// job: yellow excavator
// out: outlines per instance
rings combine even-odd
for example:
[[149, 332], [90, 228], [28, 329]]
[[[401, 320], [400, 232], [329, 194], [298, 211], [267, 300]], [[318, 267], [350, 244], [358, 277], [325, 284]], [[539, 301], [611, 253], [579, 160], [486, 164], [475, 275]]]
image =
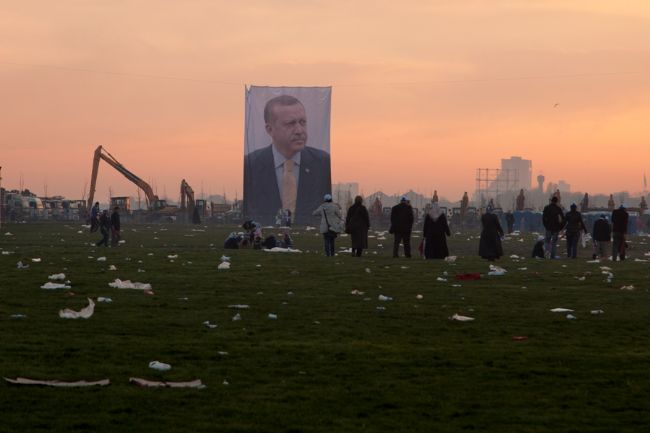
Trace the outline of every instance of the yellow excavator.
[[166, 201], [160, 199], [155, 195], [151, 186], [146, 182], [130, 171], [125, 167], [114, 157], [100, 145], [95, 151], [94, 154], [89, 195], [87, 203], [87, 209], [92, 209], [100, 160], [103, 160], [133, 183], [144, 192], [147, 206], [146, 219], [151, 221], [163, 219], [174, 220], [178, 211], [177, 207], [168, 205]]
[[180, 206], [181, 214], [184, 215], [185, 221], [191, 222], [195, 224], [200, 224], [201, 220], [200, 213], [196, 207], [196, 202], [193, 189], [187, 182], [185, 179], [182, 179], [180, 187], [180, 198], [181, 196]]

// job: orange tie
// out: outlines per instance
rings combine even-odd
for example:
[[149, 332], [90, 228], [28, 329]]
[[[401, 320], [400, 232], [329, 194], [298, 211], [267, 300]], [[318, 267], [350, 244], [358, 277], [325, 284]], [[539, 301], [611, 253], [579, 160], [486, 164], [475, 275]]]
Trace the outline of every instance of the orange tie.
[[288, 159], [283, 163], [282, 203], [283, 209], [289, 209], [293, 215], [294, 213], [296, 204], [297, 188], [295, 177], [293, 172], [294, 166], [294, 162], [292, 159]]

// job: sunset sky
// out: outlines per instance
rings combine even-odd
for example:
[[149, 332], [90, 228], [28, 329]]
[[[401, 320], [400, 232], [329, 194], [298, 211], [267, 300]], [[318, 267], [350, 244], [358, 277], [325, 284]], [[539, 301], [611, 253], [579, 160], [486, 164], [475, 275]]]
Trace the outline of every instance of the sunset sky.
[[[395, 194], [411, 188], [453, 199], [475, 189], [475, 168], [499, 168], [500, 159], [515, 155], [533, 160], [533, 176], [543, 173], [549, 181], [565, 180], [576, 190], [592, 193], [640, 192], [650, 159], [650, 2], [646, 0], [483, 0], [268, 0], [264, 1], [178, 0], [0, 0], [0, 160], [3, 187], [18, 188], [21, 181], [35, 193], [80, 198], [90, 179], [93, 150], [101, 144], [129, 169], [154, 185], [159, 195], [177, 201], [180, 181], [184, 178], [199, 192], [242, 196], [244, 85], [332, 86], [332, 182], [358, 181], [364, 194], [380, 189]], [[96, 196], [104, 202], [111, 189], [115, 195], [136, 195], [136, 188], [105, 164], [101, 165]]]

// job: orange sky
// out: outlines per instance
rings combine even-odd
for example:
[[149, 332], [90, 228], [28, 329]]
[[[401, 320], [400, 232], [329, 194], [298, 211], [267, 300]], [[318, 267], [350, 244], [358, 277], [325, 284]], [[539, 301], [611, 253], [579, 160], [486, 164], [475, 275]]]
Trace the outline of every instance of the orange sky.
[[[244, 85], [333, 86], [332, 117], [332, 169], [334, 182], [358, 181], [366, 194], [379, 189], [395, 194], [410, 188], [454, 199], [475, 187], [475, 168], [498, 168], [501, 158], [517, 155], [533, 160], [533, 174], [543, 173], [548, 181], [566, 180], [576, 190], [591, 192], [640, 191], [650, 151], [650, 1], [515, 0], [406, 0], [399, 2], [380, 0], [250, 0], [243, 2], [214, 0], [0, 1], [0, 162], [4, 187], [17, 188], [22, 177], [25, 188], [80, 199], [89, 178], [93, 151], [100, 143], [129, 169], [154, 185], [159, 195], [178, 200], [178, 184], [185, 177], [197, 192], [242, 194]], [[110, 187], [115, 195], [136, 195], [136, 188], [104, 164], [100, 169], [97, 197], [105, 201]]]

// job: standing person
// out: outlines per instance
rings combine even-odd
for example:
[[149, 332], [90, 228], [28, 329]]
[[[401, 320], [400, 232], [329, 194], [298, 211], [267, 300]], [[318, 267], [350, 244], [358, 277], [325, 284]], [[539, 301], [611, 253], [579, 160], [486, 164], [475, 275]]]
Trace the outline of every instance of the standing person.
[[312, 214], [315, 216], [321, 215], [320, 232], [323, 235], [325, 256], [334, 256], [335, 252], [335, 239], [341, 231], [341, 213], [338, 204], [333, 203], [331, 194], [324, 194], [324, 201]]
[[507, 225], [508, 234], [512, 233], [514, 229], [514, 226], [515, 218], [512, 212], [513, 211], [507, 211], [505, 215], [505, 217]]
[[346, 216], [345, 225], [346, 233], [350, 234], [351, 240], [352, 256], [359, 257], [362, 255], [363, 249], [368, 249], [368, 232], [370, 225], [368, 210], [363, 204], [363, 200], [361, 196], [355, 196], [354, 203], [348, 210]]
[[118, 245], [120, 238], [121, 224], [120, 220], [119, 207], [115, 206], [113, 212], [110, 217], [111, 231], [111, 246], [115, 247]]
[[481, 217], [482, 230], [480, 235], [479, 248], [479, 254], [482, 258], [493, 261], [499, 258], [503, 255], [503, 250], [501, 242], [501, 237], [505, 235], [497, 217], [493, 212], [492, 207], [488, 206], [485, 213]]
[[594, 249], [593, 259], [602, 258], [606, 258], [606, 255], [609, 250], [609, 246], [611, 239], [611, 226], [607, 220], [605, 214], [601, 214], [599, 219], [594, 223], [593, 228], [592, 237]]
[[556, 248], [560, 232], [563, 228], [565, 224], [565, 219], [563, 211], [557, 204], [559, 200], [557, 196], [554, 195], [551, 199], [551, 203], [544, 208], [543, 213], [543, 224], [546, 230], [545, 237], [545, 250], [548, 257], [553, 259], [556, 258]]
[[570, 207], [570, 211], [566, 213], [565, 217], [566, 225], [567, 256], [569, 258], [577, 259], [577, 249], [581, 231], [585, 234], [587, 233], [587, 229], [584, 223], [581, 213], [577, 210], [577, 206], [574, 202]]
[[619, 208], [613, 211], [611, 216], [613, 237], [612, 252], [612, 260], [616, 261], [619, 256], [621, 261], [625, 260], [627, 244], [626, 243], [626, 237], [628, 226], [628, 222], [629, 216], [623, 204], [621, 204]]
[[100, 213], [99, 202], [95, 202], [95, 203], [91, 210], [90, 223], [91, 227], [90, 228], [90, 232], [92, 233], [96, 231], [99, 227], [99, 221]]
[[446, 237], [451, 235], [447, 220], [445, 213], [441, 211], [437, 202], [435, 202], [425, 217], [423, 231], [423, 236], [425, 241], [424, 250], [424, 255], [426, 259], [443, 259], [449, 255]]
[[111, 229], [111, 224], [109, 215], [107, 210], [104, 210], [99, 216], [98, 221], [98, 225], [100, 232], [102, 236], [102, 239], [96, 243], [97, 247], [103, 245], [107, 247], [108, 245], [109, 234]]
[[411, 247], [410, 243], [411, 239], [411, 233], [414, 220], [413, 209], [407, 202], [407, 197], [401, 196], [400, 203], [392, 207], [391, 212], [391, 225], [388, 233], [394, 234], [393, 257], [396, 258], [399, 256], [399, 246], [402, 242], [404, 246], [404, 257], [411, 258]]

